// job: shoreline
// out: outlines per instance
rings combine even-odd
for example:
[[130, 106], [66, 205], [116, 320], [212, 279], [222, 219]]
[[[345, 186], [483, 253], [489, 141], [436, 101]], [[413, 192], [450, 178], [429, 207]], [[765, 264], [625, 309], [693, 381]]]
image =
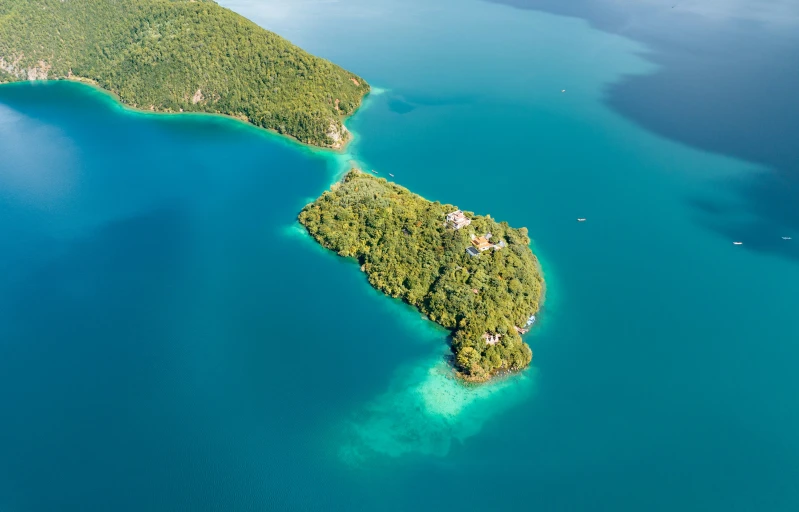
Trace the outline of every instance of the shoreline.
[[[309, 224], [305, 224], [300, 217], [298, 223], [305, 235], [316, 242], [317, 246], [329, 251], [346, 260], [352, 260], [367, 277], [367, 281], [372, 288], [384, 296], [397, 300], [404, 305], [413, 309], [438, 328], [447, 331], [446, 340], [451, 352], [445, 358], [452, 375], [465, 386], [492, 383], [522, 372], [531, 366], [531, 360], [523, 366], [508, 365], [504, 364], [492, 370], [487, 370], [481, 374], [470, 375], [462, 370], [456, 359], [458, 355], [454, 341], [461, 329], [450, 327], [431, 317], [419, 304], [415, 304], [402, 294], [398, 295], [389, 292], [372, 282], [370, 273], [365, 266], [367, 262], [360, 256], [352, 254], [341, 254], [338, 247], [321, 238], [314, 235]], [[538, 304], [532, 315], [540, 315], [544, 307], [547, 288], [542, 265], [536, 254], [532, 250], [532, 240], [528, 237], [527, 247], [530, 251], [536, 271], [540, 278], [541, 288]], [[346, 178], [351, 174], [362, 175], [371, 179], [382, 180], [394, 186], [404, 188], [387, 178], [376, 176], [357, 167], [354, 167], [338, 179], [320, 196], [333, 191], [347, 182]], [[526, 345], [532, 356], [532, 351], [524, 339], [529, 332], [517, 334], [519, 340]], [[416, 193], [410, 193], [428, 204], [433, 202]], [[319, 201], [319, 197], [303, 208], [303, 213], [310, 206]]]
[[186, 115], [218, 117], [236, 121], [253, 128], [288, 141], [311, 150], [334, 154], [343, 153], [356, 137], [344, 124], [361, 109], [367, 97], [371, 94], [371, 90], [366, 92], [362, 97], [358, 106], [350, 115], [339, 118], [348, 137], [341, 147], [335, 148], [328, 146], [321, 146], [304, 142], [289, 134], [282, 134], [273, 129], [266, 128], [256, 125], [244, 118], [219, 112], [178, 112], [158, 110], [153, 110], [132, 106], [122, 101], [117, 94], [99, 85], [93, 80], [82, 77], [73, 76], [40, 80], [17, 80], [0, 82], [0, 87], [16, 84], [41, 84], [65, 82], [84, 85], [109, 97], [117, 106], [132, 113], [163, 116], [181, 116]]

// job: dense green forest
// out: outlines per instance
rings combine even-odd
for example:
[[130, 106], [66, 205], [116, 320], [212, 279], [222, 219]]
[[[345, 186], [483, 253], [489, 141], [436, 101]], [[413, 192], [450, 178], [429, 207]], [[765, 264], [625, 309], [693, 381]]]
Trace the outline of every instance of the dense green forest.
[[[319, 243], [343, 256], [359, 260], [372, 285], [393, 297], [399, 298], [417, 307], [432, 320], [453, 331], [452, 342], [455, 364], [460, 375], [469, 381], [485, 381], [498, 372], [519, 370], [531, 363], [532, 351], [522, 340], [516, 327], [524, 328], [526, 320], [538, 310], [543, 292], [543, 279], [538, 263], [529, 246], [530, 242], [525, 228], [513, 229], [506, 223], [464, 212], [472, 223], [457, 230], [445, 224], [446, 215], [455, 210], [454, 206], [429, 201], [397, 185], [353, 169], [342, 181], [302, 210], [298, 219]], [[465, 251], [474, 245], [472, 235], [481, 236], [490, 231], [492, 243], [504, 242], [504, 247], [483, 251], [476, 257]], [[500, 335], [498, 343], [489, 344], [483, 334]]]
[[0, 81], [71, 78], [90, 81], [116, 94], [124, 104], [137, 108], [168, 112], [190, 111], [229, 114], [262, 127], [293, 136], [302, 142], [329, 147], [340, 147], [348, 137], [340, 121], [355, 111], [370, 87], [364, 80], [325, 60], [312, 56], [289, 42], [209, 0], [0, 0]]

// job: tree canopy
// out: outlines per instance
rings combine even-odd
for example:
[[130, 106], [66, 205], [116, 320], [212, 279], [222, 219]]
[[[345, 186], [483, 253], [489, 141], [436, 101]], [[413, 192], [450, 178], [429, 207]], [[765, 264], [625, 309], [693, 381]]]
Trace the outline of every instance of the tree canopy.
[[[526, 367], [532, 359], [532, 351], [522, 340], [517, 328], [523, 329], [529, 317], [538, 311], [543, 293], [544, 283], [538, 262], [530, 248], [526, 228], [516, 229], [487, 217], [465, 212], [472, 224], [456, 230], [445, 222], [447, 214], [458, 209], [454, 206], [428, 201], [405, 188], [353, 169], [342, 181], [302, 210], [298, 219], [316, 241], [342, 256], [355, 258], [360, 262], [371, 284], [392, 297], [399, 298], [415, 306], [432, 320], [453, 331], [452, 344], [455, 364], [460, 375], [467, 380], [482, 381], [501, 371], [515, 371]], [[472, 236], [479, 237], [491, 232], [491, 243], [499, 245], [471, 257], [465, 249], [476, 246]], [[497, 342], [490, 344], [484, 335], [499, 336]]]
[[122, 102], [132, 107], [167, 112], [202, 112], [227, 114], [319, 146], [340, 147], [349, 137], [340, 120], [355, 111], [370, 87], [363, 79], [323, 59], [311, 55], [275, 34], [263, 29], [239, 15], [208, 0], [1, 0], [0, 5], [0, 81], [72, 78], [90, 81], [116, 94]]

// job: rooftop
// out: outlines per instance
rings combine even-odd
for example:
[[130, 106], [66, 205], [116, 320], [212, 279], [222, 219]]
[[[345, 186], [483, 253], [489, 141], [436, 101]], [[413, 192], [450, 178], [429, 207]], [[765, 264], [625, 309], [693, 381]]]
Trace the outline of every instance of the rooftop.
[[446, 215], [446, 219], [449, 224], [455, 229], [459, 229], [470, 224], [471, 220], [465, 216], [465, 214], [461, 210], [457, 210]]
[[477, 237], [472, 239], [472, 243], [479, 251], [484, 251], [493, 247], [493, 244], [490, 243], [487, 238], [483, 237]]
[[487, 332], [482, 335], [488, 345], [494, 345], [499, 342], [502, 336], [499, 334], [492, 334]]

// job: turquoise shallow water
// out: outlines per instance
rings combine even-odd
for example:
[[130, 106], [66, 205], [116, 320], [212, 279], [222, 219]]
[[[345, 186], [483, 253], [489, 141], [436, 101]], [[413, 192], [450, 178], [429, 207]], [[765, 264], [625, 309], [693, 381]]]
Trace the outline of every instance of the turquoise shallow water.
[[[739, 202], [734, 184], [756, 183], [770, 168], [689, 148], [647, 132], [605, 106], [602, 92], [624, 76], [655, 73], [639, 43], [590, 29], [583, 21], [477, 2], [350, 2], [304, 4], [232, 0], [224, 3], [307, 48], [363, 75], [380, 89], [348, 124], [358, 137], [343, 155], [310, 150], [228, 119], [160, 116], [126, 112], [100, 92], [74, 84], [25, 84], [0, 87], [0, 406], [0, 510], [431, 510], [453, 505], [466, 510], [795, 510], [799, 504], [799, 382], [795, 373], [799, 334], [796, 259], [734, 246], [713, 224], [722, 221], [696, 204]], [[351, 160], [388, 174], [415, 192], [528, 227], [548, 278], [548, 299], [536, 331], [530, 334], [535, 366], [518, 377], [471, 391], [457, 385], [442, 367], [446, 335], [414, 311], [371, 290], [356, 266], [317, 247], [293, 222], [299, 208], [329, 185]]]

